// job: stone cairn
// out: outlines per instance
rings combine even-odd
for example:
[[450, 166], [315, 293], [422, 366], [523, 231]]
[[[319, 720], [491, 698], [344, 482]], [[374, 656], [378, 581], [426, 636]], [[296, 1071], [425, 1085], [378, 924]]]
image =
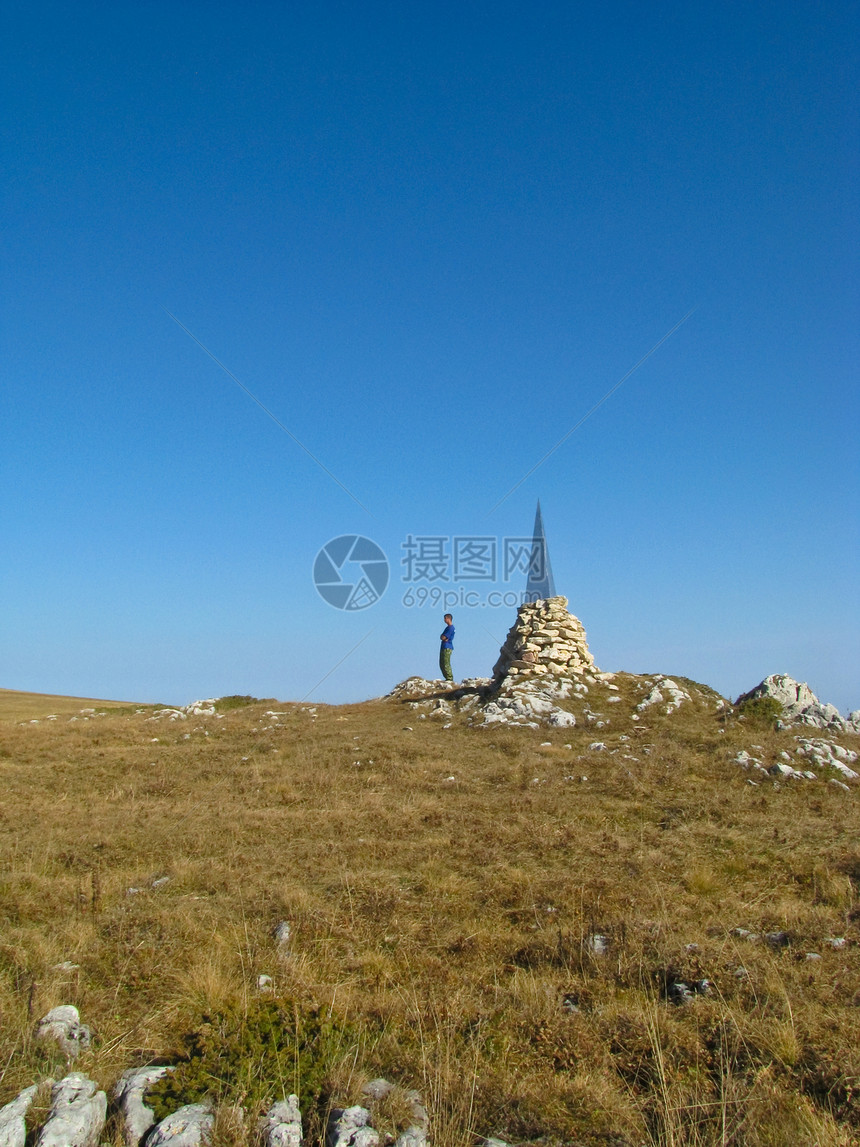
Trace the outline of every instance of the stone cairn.
[[599, 671], [594, 667], [594, 660], [588, 649], [585, 631], [580, 621], [568, 611], [568, 599], [562, 595], [520, 605], [515, 623], [511, 628], [493, 670], [493, 677], [498, 682], [507, 677], [523, 678], [548, 673], [579, 676]]

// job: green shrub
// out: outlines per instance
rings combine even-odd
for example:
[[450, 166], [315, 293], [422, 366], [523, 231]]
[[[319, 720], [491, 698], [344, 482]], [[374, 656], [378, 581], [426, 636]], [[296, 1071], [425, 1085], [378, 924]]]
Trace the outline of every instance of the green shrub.
[[245, 1011], [238, 1007], [202, 1015], [200, 1023], [182, 1038], [182, 1047], [172, 1059], [177, 1068], [149, 1089], [147, 1101], [159, 1120], [186, 1104], [211, 1100], [219, 1104], [235, 1103], [252, 1112], [263, 1112], [272, 1102], [293, 1093], [297, 1094], [304, 1115], [317, 1111], [325, 1099], [326, 1083], [333, 1069], [356, 1041], [351, 1029], [317, 1008], [301, 1008], [298, 1004], [270, 999], [253, 1002]]
[[254, 704], [259, 703], [260, 699], [249, 695], [228, 695], [216, 699], [214, 706], [217, 712], [223, 712], [248, 706]]
[[763, 726], [774, 727], [777, 721], [782, 718], [784, 711], [782, 703], [772, 696], [763, 695], [741, 702], [737, 711], [749, 721]]

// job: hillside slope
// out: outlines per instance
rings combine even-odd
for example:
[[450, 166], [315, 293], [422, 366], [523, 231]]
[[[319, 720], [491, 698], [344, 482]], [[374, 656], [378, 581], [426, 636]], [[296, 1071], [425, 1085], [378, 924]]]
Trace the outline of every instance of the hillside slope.
[[[860, 1135], [856, 1093], [860, 1080], [860, 859], [857, 784], [844, 770], [860, 739], [746, 722], [709, 688], [681, 679], [649, 678], [617, 674], [550, 702], [576, 721], [553, 729], [529, 719], [486, 723], [475, 691], [453, 700], [436, 683], [407, 683], [388, 699], [340, 707], [235, 702], [192, 713], [151, 708], [0, 725], [0, 765], [4, 794], [0, 832], [0, 1054], [6, 1067], [0, 1102], [41, 1078], [67, 1070], [61, 1055], [32, 1038], [36, 1020], [56, 1004], [75, 1004], [94, 1034], [75, 1066], [108, 1088], [127, 1067], [160, 1061], [184, 1065], [160, 1111], [205, 1095], [258, 1115], [272, 1099], [297, 1091], [311, 1140], [320, 1133], [327, 1105], [357, 1101], [364, 1081], [381, 1075], [420, 1092], [436, 1144], [465, 1144], [487, 1135], [518, 1143], [850, 1144]], [[334, 1025], [306, 1060], [272, 1061], [263, 1047], [275, 1015]], [[373, 1115], [380, 1130], [395, 1136], [409, 1118], [393, 1101]], [[219, 1123], [216, 1142], [252, 1142], [235, 1121]]]

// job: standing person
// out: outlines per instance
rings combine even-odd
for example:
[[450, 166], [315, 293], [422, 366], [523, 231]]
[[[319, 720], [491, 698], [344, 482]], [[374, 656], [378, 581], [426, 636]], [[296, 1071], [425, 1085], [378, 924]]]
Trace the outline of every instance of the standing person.
[[455, 629], [453, 625], [453, 618], [451, 614], [444, 614], [445, 628], [440, 636], [441, 644], [439, 663], [444, 680], [450, 682], [454, 681], [451, 665], [451, 659]]

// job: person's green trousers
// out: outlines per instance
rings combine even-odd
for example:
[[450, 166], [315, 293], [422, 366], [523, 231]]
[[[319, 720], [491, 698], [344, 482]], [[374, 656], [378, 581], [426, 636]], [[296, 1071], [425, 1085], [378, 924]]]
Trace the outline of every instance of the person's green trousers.
[[444, 679], [447, 681], [454, 681], [451, 665], [451, 661], [452, 649], [443, 647], [440, 651], [439, 665]]

